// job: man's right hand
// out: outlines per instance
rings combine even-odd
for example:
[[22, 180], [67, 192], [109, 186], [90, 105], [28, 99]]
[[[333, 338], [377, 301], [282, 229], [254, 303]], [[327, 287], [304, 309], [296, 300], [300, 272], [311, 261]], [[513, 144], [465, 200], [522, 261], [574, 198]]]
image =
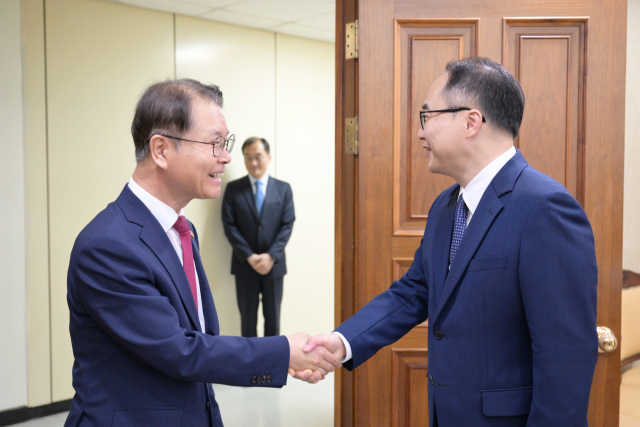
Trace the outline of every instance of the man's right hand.
[[255, 271], [257, 265], [260, 260], [260, 256], [259, 255], [254, 253], [249, 257], [247, 259], [248, 262]]
[[335, 357], [330, 351], [321, 346], [316, 346], [312, 349], [302, 351], [311, 338], [307, 333], [301, 333], [293, 335], [286, 336], [289, 341], [290, 350], [289, 373], [296, 378], [311, 383], [316, 383], [324, 378], [328, 373], [332, 372], [341, 365], [340, 359]]
[[[302, 350], [306, 353], [311, 353], [320, 349], [324, 348], [334, 356], [339, 363], [346, 355], [346, 348], [341, 338], [335, 334], [320, 334], [308, 339]], [[307, 379], [311, 378], [314, 379], [313, 374], [316, 374], [308, 370], [302, 371], [290, 368], [290, 374], [295, 378], [305, 381], [312, 382]], [[340, 365], [335, 367], [341, 367], [341, 362]]]

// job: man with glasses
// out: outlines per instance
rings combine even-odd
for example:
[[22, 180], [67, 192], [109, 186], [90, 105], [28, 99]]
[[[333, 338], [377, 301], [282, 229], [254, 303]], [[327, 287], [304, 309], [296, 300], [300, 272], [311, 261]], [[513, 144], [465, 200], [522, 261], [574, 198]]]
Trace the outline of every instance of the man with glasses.
[[231, 265], [231, 273], [235, 275], [238, 305], [241, 316], [241, 331], [243, 337], [257, 337], [257, 315], [261, 294], [264, 319], [264, 336], [279, 336], [280, 310], [283, 292], [283, 277], [286, 273], [286, 258], [284, 249], [291, 235], [295, 215], [291, 188], [289, 184], [269, 176], [267, 171], [271, 158], [268, 142], [264, 138], [252, 137], [243, 142], [242, 151], [248, 175], [240, 179], [230, 182], [227, 186], [223, 200], [222, 217], [225, 233], [233, 249]]
[[402, 278], [337, 328], [334, 334], [314, 337], [305, 348], [307, 352], [323, 344], [341, 358], [349, 371], [362, 364], [382, 347], [393, 343], [428, 318], [428, 400], [431, 426], [586, 427], [590, 390], [597, 357], [596, 312], [597, 269], [593, 233], [584, 210], [561, 184], [533, 169], [514, 146], [523, 116], [525, 98], [518, 81], [497, 63], [484, 57], [449, 62], [444, 73], [430, 88], [420, 116], [418, 135], [425, 148], [429, 171], [452, 177], [457, 182], [438, 196], [431, 207], [424, 235], [411, 266]]
[[194, 226], [185, 218], [183, 209], [192, 199], [212, 199], [220, 196], [221, 176], [230, 160], [235, 137], [229, 135], [222, 109], [223, 97], [217, 86], [206, 86], [192, 79], [163, 81], [149, 87], [138, 102], [131, 130], [134, 141], [137, 164], [132, 177], [116, 201], [110, 204], [85, 227], [75, 241], [68, 270], [68, 302], [70, 313], [70, 332], [74, 355], [73, 384], [76, 392], [65, 426], [223, 426], [211, 383], [241, 386], [281, 387], [286, 384], [288, 369], [305, 370], [304, 379], [315, 383], [341, 363], [324, 348], [313, 355], [302, 353], [308, 334], [252, 339], [220, 335], [216, 309], [199, 253], [198, 235]]

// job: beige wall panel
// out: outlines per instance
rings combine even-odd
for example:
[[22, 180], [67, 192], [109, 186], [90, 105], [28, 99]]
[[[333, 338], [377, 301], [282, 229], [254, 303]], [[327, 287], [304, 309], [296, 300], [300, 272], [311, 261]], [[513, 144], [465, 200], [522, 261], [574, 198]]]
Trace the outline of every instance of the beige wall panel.
[[640, 109], [640, 28], [637, 24], [640, 20], [640, 0], [629, 0], [628, 4], [627, 69], [626, 87], [625, 154], [625, 172], [623, 236], [623, 268], [640, 273], [640, 136], [640, 121], [635, 117]]
[[68, 329], [68, 309], [66, 301], [66, 275], [73, 242], [80, 231], [99, 211], [116, 198], [131, 176], [135, 165], [133, 144], [129, 130], [136, 102], [144, 88], [152, 82], [172, 77], [174, 68], [173, 15], [114, 3], [92, 0], [56, 0], [46, 2], [46, 28], [48, 112], [51, 292], [52, 399], [56, 401], [72, 398], [71, 374], [73, 358]]
[[21, 9], [20, 0], [2, 0], [0, 4], [0, 92], [0, 129], [2, 129], [2, 152], [0, 156], [0, 198], [1, 202], [0, 217], [0, 295], [0, 336], [2, 340], [0, 354], [0, 411], [25, 405], [27, 401], [26, 311], [25, 294], [25, 249], [24, 245], [25, 217], [22, 108], [21, 31]]
[[[274, 33], [271, 32], [176, 15], [176, 71], [178, 77], [191, 78], [218, 85], [224, 94], [224, 113], [230, 133], [236, 134], [236, 145], [231, 155], [233, 160], [227, 167], [223, 180], [223, 192], [227, 182], [246, 175], [241, 149], [242, 141], [251, 136], [262, 136], [273, 144], [275, 137], [275, 66]], [[230, 274], [231, 248], [224, 234], [221, 219], [222, 198], [214, 200], [194, 200], [186, 209], [187, 216], [195, 225], [198, 231], [202, 258], [219, 316], [221, 333], [225, 335], [240, 335], [240, 320], [236, 298], [234, 277]]]
[[46, 122], [44, 24], [44, 6], [42, 0], [22, 0], [22, 32], [23, 94], [24, 146], [25, 212], [26, 286], [27, 310], [27, 384], [28, 396], [27, 405], [33, 407], [51, 403], [51, 373], [48, 242], [47, 157]]
[[[278, 146], [277, 177], [291, 183], [296, 211], [296, 218], [291, 239], [286, 249], [288, 273], [285, 277], [282, 313], [281, 332], [286, 334], [304, 331], [312, 334], [332, 332], [334, 325], [334, 197], [335, 136], [334, 44], [278, 34], [276, 45], [277, 142]], [[331, 416], [327, 422], [333, 422]]]

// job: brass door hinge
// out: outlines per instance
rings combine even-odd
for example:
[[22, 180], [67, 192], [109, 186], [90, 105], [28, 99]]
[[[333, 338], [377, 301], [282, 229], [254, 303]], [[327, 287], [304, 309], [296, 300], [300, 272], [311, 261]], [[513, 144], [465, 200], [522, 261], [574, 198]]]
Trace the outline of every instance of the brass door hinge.
[[345, 39], [345, 47], [346, 59], [353, 59], [358, 58], [359, 45], [358, 34], [358, 21], [348, 23], [346, 24]]
[[353, 118], [345, 118], [345, 154], [352, 154], [357, 155], [359, 149], [358, 122], [358, 118], [357, 116]]

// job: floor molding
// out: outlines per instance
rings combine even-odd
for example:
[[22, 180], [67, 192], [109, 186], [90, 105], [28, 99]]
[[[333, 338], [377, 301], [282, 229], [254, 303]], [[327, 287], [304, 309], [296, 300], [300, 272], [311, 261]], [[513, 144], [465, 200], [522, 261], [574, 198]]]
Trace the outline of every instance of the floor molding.
[[46, 405], [31, 408], [27, 407], [24, 407], [0, 412], [0, 426], [7, 426], [26, 421], [31, 419], [38, 418], [70, 410], [72, 399], [57, 402]]

